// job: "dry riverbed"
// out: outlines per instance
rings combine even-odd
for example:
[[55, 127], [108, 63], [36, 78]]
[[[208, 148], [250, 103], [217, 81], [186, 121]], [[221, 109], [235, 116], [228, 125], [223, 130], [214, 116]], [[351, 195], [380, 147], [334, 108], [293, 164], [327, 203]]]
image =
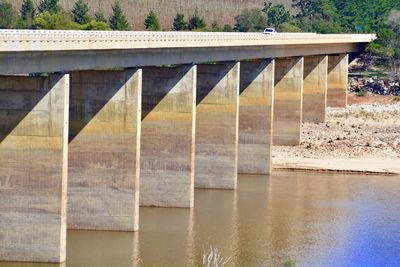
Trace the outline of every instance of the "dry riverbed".
[[349, 108], [328, 108], [326, 123], [302, 123], [302, 144], [294, 147], [278, 146], [273, 147], [273, 157], [274, 167], [278, 168], [301, 169], [319, 169], [346, 170], [379, 172], [390, 169], [400, 173], [400, 101], [396, 101], [394, 98], [369, 96], [363, 97], [356, 97], [349, 95]]

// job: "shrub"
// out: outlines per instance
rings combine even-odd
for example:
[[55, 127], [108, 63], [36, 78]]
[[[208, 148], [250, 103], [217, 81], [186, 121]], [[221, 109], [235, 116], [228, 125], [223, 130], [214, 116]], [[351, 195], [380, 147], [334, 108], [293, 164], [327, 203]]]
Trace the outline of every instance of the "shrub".
[[72, 21], [72, 19], [70, 15], [64, 12], [56, 13], [51, 13], [47, 11], [44, 12], [37, 15], [34, 22], [37, 29], [49, 29], [70, 30], [76, 30], [80, 29], [80, 25]]
[[216, 32], [222, 32], [223, 30], [218, 23], [219, 22], [214, 21], [211, 26], [211, 31]]
[[95, 20], [91, 20], [90, 22], [81, 26], [80, 29], [85, 30], [111, 30], [110, 26], [105, 22], [100, 22]]
[[368, 94], [367, 93], [365, 90], [361, 90], [357, 92], [356, 95], [356, 96], [360, 97], [364, 97]]

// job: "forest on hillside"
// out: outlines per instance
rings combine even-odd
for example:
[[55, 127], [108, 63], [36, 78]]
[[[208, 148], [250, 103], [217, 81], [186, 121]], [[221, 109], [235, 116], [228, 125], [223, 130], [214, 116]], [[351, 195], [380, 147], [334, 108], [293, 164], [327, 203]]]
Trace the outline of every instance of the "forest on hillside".
[[64, 0], [0, 0], [0, 28], [39, 29], [110, 30], [157, 30], [222, 31], [236, 31], [240, 32], [261, 31], [268, 26], [274, 27], [281, 32], [352, 33], [376, 33], [378, 37], [377, 41], [369, 45], [368, 51], [376, 55], [386, 58], [394, 73], [398, 73], [398, 63], [400, 59], [400, 0], [300, 0], [270, 1], [266, 2], [258, 0], [224, 0], [220, 1], [206, 0], [189, 1], [179, 0], [81, 0], [68, 1]]
[[[142, 30], [145, 29], [143, 23], [147, 15], [151, 10], [157, 15], [163, 30], [170, 30], [172, 21], [177, 12], [183, 14], [186, 18], [190, 16], [197, 7], [199, 14], [205, 17], [209, 24], [216, 20], [219, 24], [234, 24], [234, 16], [245, 8], [258, 8], [262, 6], [265, 0], [177, 0], [120, 0], [119, 2], [126, 15], [128, 23], [131, 25], [132, 29]], [[109, 17], [112, 12], [112, 6], [116, 0], [85, 0], [89, 7], [89, 13], [93, 15], [97, 10], [103, 10], [105, 17]], [[59, 2], [61, 7], [66, 10], [72, 10], [74, 5], [74, 0], [60, 0]], [[23, 0], [10, 0], [5, 2], [11, 3], [18, 10], [21, 6]], [[290, 7], [292, 0], [272, 0], [271, 3], [282, 3]]]

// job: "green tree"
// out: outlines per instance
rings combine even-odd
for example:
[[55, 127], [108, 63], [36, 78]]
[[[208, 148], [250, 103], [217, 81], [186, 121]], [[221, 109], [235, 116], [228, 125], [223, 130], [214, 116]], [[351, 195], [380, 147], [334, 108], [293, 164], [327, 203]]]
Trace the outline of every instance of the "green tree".
[[200, 17], [199, 13], [197, 8], [196, 8], [193, 15], [190, 17], [188, 25], [188, 29], [191, 30], [201, 30], [205, 28], [206, 28], [206, 24], [203, 17]]
[[94, 15], [95, 19], [95, 21], [100, 22], [105, 22], [106, 24], [106, 20], [104, 14], [102, 10], [98, 10]]
[[158, 18], [155, 13], [151, 10], [145, 20], [144, 24], [146, 29], [153, 31], [159, 31], [160, 29], [160, 24]]
[[377, 32], [381, 28], [385, 27], [385, 21], [390, 12], [391, 9], [399, 5], [400, 1], [396, 0], [347, 0], [348, 1], [340, 0], [331, 0], [337, 10], [341, 16], [340, 21], [342, 27], [348, 31], [369, 32]]
[[7, 29], [12, 28], [14, 27], [17, 20], [17, 12], [13, 7], [11, 4], [1, 1], [0, 4], [0, 29]]
[[86, 3], [82, 0], [77, 0], [75, 3], [73, 8], [71, 12], [73, 17], [74, 22], [75, 22], [82, 25], [85, 24], [89, 23], [91, 20], [90, 16], [88, 15], [89, 7], [87, 3]]
[[115, 30], [119, 30], [123, 31], [125, 30], [129, 30], [129, 25], [120, 5], [119, 2], [116, 2], [112, 7], [112, 15], [110, 18], [109, 22], [111, 29]]
[[234, 28], [234, 30], [241, 32], [255, 31], [259, 31], [263, 30], [266, 26], [266, 20], [262, 13], [261, 9], [254, 8], [250, 10], [246, 8], [241, 12], [241, 14], [236, 16], [235, 18], [236, 22]]
[[400, 59], [400, 10], [392, 10], [389, 15], [386, 21], [385, 27], [380, 28], [377, 33], [378, 38], [374, 43], [369, 44], [368, 49], [371, 52], [379, 56], [384, 58], [387, 62], [393, 75], [397, 75], [400, 79], [399, 72], [399, 68], [398, 63]]
[[264, 6], [262, 10], [266, 15], [267, 17], [268, 24], [272, 26], [277, 27], [283, 23], [286, 23], [290, 21], [292, 16], [291, 15], [289, 11], [285, 6], [281, 4], [277, 4], [273, 5], [272, 3], [264, 3]]
[[340, 21], [340, 17], [334, 4], [331, 1], [333, 0], [293, 0], [293, 7], [299, 11], [296, 17], [296, 23], [303, 31], [323, 33], [338, 33], [342, 31], [342, 28], [339, 22]]
[[23, 0], [20, 11], [21, 16], [20, 17], [17, 22], [16, 28], [20, 29], [30, 29], [34, 28], [34, 19], [36, 12], [33, 1], [31, 0]]
[[44, 12], [39, 14], [35, 17], [35, 22], [34, 20], [35, 25], [38, 29], [67, 30], [76, 30], [80, 29], [80, 25], [74, 22], [73, 21], [70, 15], [70, 14], [63, 12], [55, 13], [51, 13], [47, 11]]
[[42, 13], [47, 11], [48, 12], [52, 14], [60, 12], [62, 10], [59, 4], [59, 0], [40, 0], [40, 2], [38, 8], [39, 12]]
[[218, 23], [217, 21], [214, 21], [211, 26], [211, 30], [214, 32], [221, 32], [223, 31], [223, 27], [222, 29], [221, 27]]
[[185, 23], [184, 16], [184, 15], [180, 13], [177, 13], [174, 19], [173, 24], [173, 30], [177, 31], [186, 30], [188, 29], [188, 25], [186, 21]]
[[34, 6], [34, 4], [32, 0], [23, 0], [20, 11], [22, 19], [25, 20], [33, 20], [36, 12], [36, 10]]

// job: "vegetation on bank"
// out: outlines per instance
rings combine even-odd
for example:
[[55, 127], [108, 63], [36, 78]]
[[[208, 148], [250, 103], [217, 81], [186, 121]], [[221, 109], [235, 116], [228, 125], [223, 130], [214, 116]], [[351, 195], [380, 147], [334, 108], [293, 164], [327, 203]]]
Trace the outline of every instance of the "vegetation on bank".
[[[236, 31], [240, 32], [259, 31], [268, 26], [274, 27], [281, 32], [354, 33], [377, 33], [379, 39], [368, 47], [368, 51], [386, 59], [391, 68], [392, 73], [398, 73], [398, 62], [400, 58], [400, 1], [394, 0], [292, 0], [291, 2], [285, 1], [286, 5], [277, 3], [267, 2], [258, 7], [245, 8], [236, 14], [231, 14], [236, 23], [220, 25], [217, 21], [209, 21], [201, 15], [205, 11], [195, 8], [187, 19], [182, 12], [177, 12], [174, 18], [170, 18], [170, 25], [162, 25], [156, 11], [150, 10], [143, 22], [143, 27], [148, 30], [157, 31], [163, 29], [181, 31]], [[32, 0], [23, 0], [19, 11], [7, 0], [0, 0], [0, 28], [35, 29], [63, 29], [86, 30], [136, 30], [128, 24], [127, 16], [134, 16], [123, 8], [118, 0], [112, 5], [111, 10], [103, 10], [100, 4], [96, 10], [92, 10], [86, 0], [76, 0], [70, 11], [61, 7], [60, 0], [37, 0], [38, 4]], [[105, 14], [109, 14], [106, 18]]]

